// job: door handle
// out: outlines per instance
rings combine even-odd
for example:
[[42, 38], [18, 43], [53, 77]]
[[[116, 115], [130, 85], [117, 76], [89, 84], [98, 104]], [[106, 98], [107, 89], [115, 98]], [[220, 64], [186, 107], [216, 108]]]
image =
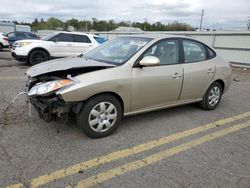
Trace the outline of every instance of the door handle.
[[176, 73], [171, 77], [177, 79], [178, 79], [182, 77], [183, 76], [178, 73]]
[[67, 44], [67, 46], [72, 46], [72, 44]]

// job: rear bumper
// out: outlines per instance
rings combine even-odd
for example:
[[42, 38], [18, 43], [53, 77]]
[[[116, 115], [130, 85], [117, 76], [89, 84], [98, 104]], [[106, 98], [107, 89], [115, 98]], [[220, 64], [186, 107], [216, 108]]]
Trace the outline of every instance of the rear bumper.
[[15, 52], [11, 52], [12, 57], [17, 60], [20, 61], [24, 61], [25, 63], [28, 59], [28, 57], [26, 56], [22, 56], [16, 55], [16, 53]]

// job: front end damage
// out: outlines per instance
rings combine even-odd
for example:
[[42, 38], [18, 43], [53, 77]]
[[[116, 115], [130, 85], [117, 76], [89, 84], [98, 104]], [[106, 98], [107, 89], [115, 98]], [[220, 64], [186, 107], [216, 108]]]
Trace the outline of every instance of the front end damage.
[[47, 122], [49, 122], [57, 118], [67, 118], [71, 109], [74, 104], [65, 103], [59, 96], [56, 96], [52, 97], [30, 97], [30, 101], [31, 103], [35, 108], [39, 114], [40, 118], [44, 119]]
[[[69, 118], [68, 117], [71, 111], [76, 113], [79, 105], [81, 106], [81, 102], [73, 102], [69, 103], [64, 101], [58, 91], [65, 88], [60, 88], [55, 91], [49, 92], [41, 95], [33, 94], [32, 91], [33, 88], [47, 82], [51, 81], [56, 78], [54, 77], [49, 77], [48, 76], [46, 80], [41, 80], [40, 76], [39, 78], [33, 78], [29, 77], [26, 85], [26, 89], [29, 102], [31, 103], [39, 114], [40, 118], [44, 119], [47, 123], [55, 119]], [[59, 78], [57, 78], [57, 80], [62, 80]]]
[[60, 92], [67, 88], [79, 83], [81, 81], [74, 78], [79, 75], [108, 68], [116, 67], [110, 64], [93, 60], [83, 57], [76, 57], [74, 58], [64, 58], [50, 61], [39, 64], [32, 67], [26, 72], [28, 79], [26, 83], [26, 90], [28, 97], [28, 99], [38, 112], [41, 118], [42, 118], [46, 121], [50, 121], [55, 118], [59, 118], [68, 117], [69, 114], [75, 114], [79, 112], [82, 106], [83, 101], [69, 102], [64, 101], [60, 94]]

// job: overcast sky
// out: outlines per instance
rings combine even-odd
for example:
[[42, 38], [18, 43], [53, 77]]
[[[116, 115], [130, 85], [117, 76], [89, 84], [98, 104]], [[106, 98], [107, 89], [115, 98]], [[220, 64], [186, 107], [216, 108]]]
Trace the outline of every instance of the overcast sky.
[[116, 21], [136, 21], [143, 22], [145, 18], [146, 20], [151, 23], [158, 21], [165, 23], [169, 23], [176, 21], [188, 23], [195, 27], [199, 26], [201, 11], [203, 8], [205, 11], [203, 23], [203, 27], [216, 28], [220, 27], [225, 28], [232, 28], [236, 27], [241, 28], [246, 28], [248, 17], [250, 17], [250, 0], [151, 0], [153, 1], [145, 0], [20, 0], [16, 1], [4, 0], [0, 0], [1, 9], [0, 10], [0, 20], [7, 20], [11, 21], [15, 20], [20, 21], [30, 22], [37, 18], [41, 18], [56, 17], [63, 20], [69, 19], [74, 17], [83, 20], [89, 20], [93, 17], [105, 20], [112, 19]]

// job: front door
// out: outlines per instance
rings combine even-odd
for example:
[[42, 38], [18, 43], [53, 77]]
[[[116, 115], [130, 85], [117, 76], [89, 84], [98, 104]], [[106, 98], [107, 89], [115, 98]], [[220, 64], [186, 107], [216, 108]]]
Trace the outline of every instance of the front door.
[[50, 44], [50, 48], [51, 56], [58, 57], [62, 57], [73, 56], [74, 54], [73, 39], [73, 35], [71, 34], [64, 33], [60, 33], [58, 34], [52, 38]]
[[148, 108], [155, 108], [171, 104], [177, 102], [179, 98], [182, 85], [183, 75], [183, 69], [179, 62], [179, 55], [178, 40], [169, 39], [167, 40], [163, 40], [157, 43], [151, 47], [143, 54], [141, 58], [148, 56], [154, 56], [160, 59], [160, 65], [152, 67], [137, 67], [133, 68], [132, 77], [132, 101], [131, 110], [134, 111], [145, 110]]

